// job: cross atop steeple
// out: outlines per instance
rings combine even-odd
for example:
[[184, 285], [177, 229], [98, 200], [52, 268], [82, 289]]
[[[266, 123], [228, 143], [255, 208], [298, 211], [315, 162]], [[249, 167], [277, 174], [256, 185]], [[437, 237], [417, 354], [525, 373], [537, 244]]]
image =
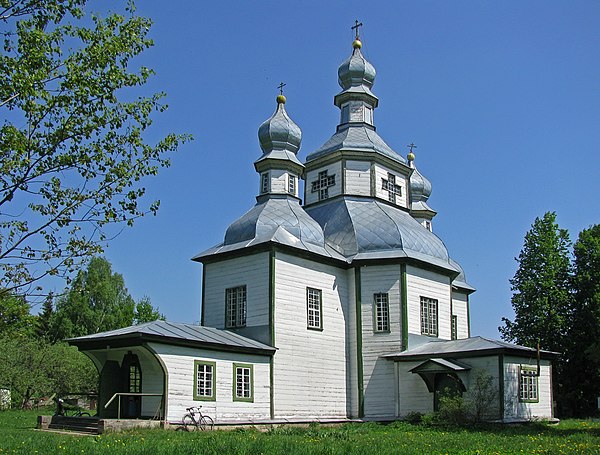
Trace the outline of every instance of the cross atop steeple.
[[409, 147], [411, 153], [413, 152], [413, 148], [417, 148], [417, 146], [413, 143], [410, 144], [406, 146]]
[[350, 28], [353, 30], [355, 30], [355, 39], [358, 40], [359, 38], [359, 27], [363, 26], [362, 21], [360, 24], [358, 20], [355, 20], [355, 25]]
[[276, 87], [279, 89], [280, 93], [280, 95], [283, 95], [283, 87], [287, 85], [286, 84], [282, 82]]

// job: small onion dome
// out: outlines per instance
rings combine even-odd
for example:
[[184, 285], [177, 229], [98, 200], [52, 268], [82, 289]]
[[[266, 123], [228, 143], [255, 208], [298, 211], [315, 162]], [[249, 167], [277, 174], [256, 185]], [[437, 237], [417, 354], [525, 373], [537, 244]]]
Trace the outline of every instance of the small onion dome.
[[357, 38], [353, 43], [353, 53], [347, 60], [342, 63], [338, 69], [338, 84], [345, 90], [353, 86], [364, 85], [370, 88], [372, 87], [376, 74], [375, 68], [365, 59], [361, 52], [362, 43]]
[[301, 131], [297, 124], [293, 122], [286, 112], [285, 107], [286, 98], [282, 95], [278, 95], [277, 100], [277, 107], [275, 113], [259, 127], [258, 134], [260, 146], [264, 153], [268, 153], [274, 150], [287, 150], [297, 154], [300, 147], [301, 139]]
[[415, 167], [410, 178], [410, 186], [412, 197], [412, 203], [422, 202], [426, 202], [430, 196], [432, 191], [432, 186], [429, 180], [424, 177]]

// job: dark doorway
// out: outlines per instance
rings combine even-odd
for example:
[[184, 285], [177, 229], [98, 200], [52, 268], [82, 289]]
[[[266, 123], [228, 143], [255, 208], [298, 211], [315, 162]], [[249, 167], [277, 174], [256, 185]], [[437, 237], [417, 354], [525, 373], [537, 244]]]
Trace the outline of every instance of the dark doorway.
[[103, 418], [116, 418], [118, 411], [118, 403], [117, 399], [113, 400], [109, 407], [105, 409], [106, 403], [112, 398], [114, 394], [121, 391], [121, 370], [118, 362], [114, 360], [108, 360], [105, 363], [100, 373], [100, 381], [98, 405], [98, 415]]
[[[122, 392], [129, 393], [142, 393], [142, 373], [138, 356], [130, 351], [124, 356], [121, 368], [122, 388]], [[137, 418], [141, 417], [141, 396], [121, 396], [121, 416], [124, 418]]]
[[451, 397], [462, 396], [463, 391], [465, 390], [461, 380], [453, 373], [438, 373], [435, 375], [434, 398], [434, 411], [439, 411], [440, 398], [445, 397]]

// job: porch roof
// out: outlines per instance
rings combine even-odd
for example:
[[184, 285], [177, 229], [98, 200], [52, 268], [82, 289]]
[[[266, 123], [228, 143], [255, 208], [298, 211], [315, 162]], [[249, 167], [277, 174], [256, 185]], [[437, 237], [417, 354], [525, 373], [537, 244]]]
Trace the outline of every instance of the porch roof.
[[188, 324], [157, 320], [155, 321], [105, 332], [67, 339], [68, 343], [84, 350], [100, 349], [109, 345], [113, 347], [122, 347], [141, 344], [146, 342], [150, 342], [215, 350], [241, 352], [271, 355], [275, 352], [276, 348], [227, 330]]
[[[405, 351], [386, 354], [381, 357], [396, 361], [405, 361], [426, 360], [432, 358], [455, 358], [470, 357], [501, 354], [507, 354], [530, 357], [537, 355], [537, 350], [532, 348], [476, 336], [468, 338], [455, 340], [433, 340]], [[540, 357], [546, 359], [552, 359], [557, 357], [559, 353], [550, 351], [540, 350]]]

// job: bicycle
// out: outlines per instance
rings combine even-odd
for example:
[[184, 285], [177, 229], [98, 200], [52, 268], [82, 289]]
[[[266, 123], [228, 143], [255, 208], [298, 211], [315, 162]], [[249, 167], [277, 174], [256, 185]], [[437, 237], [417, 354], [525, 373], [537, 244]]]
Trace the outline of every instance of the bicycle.
[[213, 430], [214, 426], [214, 421], [210, 416], [203, 414], [200, 409], [203, 406], [198, 406], [196, 407], [192, 407], [186, 408], [187, 413], [183, 416], [182, 421], [183, 429], [186, 431], [196, 431], [199, 429], [203, 431], [208, 430]]
[[55, 416], [74, 417], [90, 417], [91, 415], [88, 411], [84, 411], [80, 408], [69, 409], [64, 405], [64, 401], [61, 397], [55, 400], [57, 405], [56, 413], [55, 411]]

